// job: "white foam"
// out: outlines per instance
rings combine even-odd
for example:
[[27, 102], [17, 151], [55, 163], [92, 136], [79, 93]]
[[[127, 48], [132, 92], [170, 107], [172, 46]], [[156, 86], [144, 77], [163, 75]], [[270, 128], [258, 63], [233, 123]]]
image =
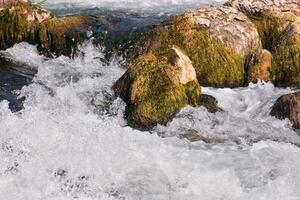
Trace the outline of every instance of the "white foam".
[[[205, 130], [209, 134], [228, 136], [224, 143], [206, 144], [202, 142], [193, 143], [173, 137], [160, 138], [156, 133], [142, 132], [126, 127], [122, 118], [124, 103], [118, 99], [112, 104], [108, 97], [112, 93], [110, 86], [125, 72], [115, 61], [105, 66], [99, 59], [102, 55], [101, 50], [88, 43], [82, 47], [82, 54], [73, 60], [63, 57], [48, 60], [36, 54], [28, 54], [30, 62], [36, 62], [39, 71], [32, 84], [23, 88], [20, 93], [26, 97], [23, 111], [12, 114], [6, 101], [0, 102], [0, 199], [19, 200], [69, 200], [73, 199], [86, 200], [117, 200], [121, 199], [132, 200], [214, 200], [218, 199], [229, 200], [279, 200], [296, 199], [300, 197], [300, 149], [289, 142], [297, 143], [298, 139], [293, 131], [288, 128], [288, 122], [272, 119], [266, 114], [271, 104], [277, 97], [290, 91], [289, 89], [278, 89], [269, 84], [256, 84], [246, 88], [234, 89], [223, 89], [203, 88], [203, 92], [211, 94], [218, 98], [220, 106], [224, 109], [225, 113], [209, 114], [202, 108], [186, 108], [167, 126], [156, 127], [161, 131], [165, 131], [170, 136], [181, 129]], [[27, 54], [25, 50], [33, 47], [25, 43], [8, 50], [13, 55], [18, 56]], [[234, 144], [235, 139], [253, 138], [261, 142]], [[279, 140], [279, 142], [270, 141], [269, 139]]]
[[200, 6], [204, 4], [209, 4], [224, 3], [226, 0], [52, 0], [50, 1], [46, 1], [45, 6], [54, 9], [72, 8], [76, 7], [87, 8], [102, 8], [117, 9], [139, 11], [167, 12], [172, 11], [181, 10], [181, 11], [189, 9], [195, 9]]

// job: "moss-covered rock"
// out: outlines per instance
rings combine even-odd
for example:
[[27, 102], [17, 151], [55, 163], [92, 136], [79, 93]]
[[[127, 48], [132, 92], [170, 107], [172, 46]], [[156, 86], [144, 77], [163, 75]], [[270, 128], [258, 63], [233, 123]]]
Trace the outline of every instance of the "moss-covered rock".
[[[296, 19], [298, 17], [292, 18], [283, 15], [277, 16], [275, 13], [269, 12], [266, 13], [262, 12], [254, 14], [250, 16], [253, 21], [257, 27], [262, 41], [263, 47], [270, 51], [272, 54], [272, 64], [270, 72], [271, 80], [277, 85], [281, 86], [285, 86], [300, 85], [300, 43], [299, 41], [300, 35]], [[291, 16], [290, 14], [287, 16]]]
[[[127, 103], [126, 112], [126, 117], [131, 125], [135, 127], [147, 128], [160, 123], [164, 124], [178, 111], [186, 105], [197, 105], [197, 101], [200, 94], [200, 87], [196, 77], [195, 71], [190, 62], [181, 62], [188, 58], [176, 48], [170, 51], [169, 57], [163, 57], [150, 53], [145, 54], [136, 60], [122, 77], [118, 80], [114, 86], [114, 90], [117, 96], [119, 96]], [[173, 56], [177, 53], [177, 57]]]
[[8, 0], [10, 1], [0, 2], [0, 49], [5, 49], [10, 47], [16, 43], [23, 41], [38, 45], [39, 50], [49, 56], [55, 55], [57, 56], [62, 55], [71, 56], [75, 53], [76, 47], [88, 38], [87, 31], [93, 31], [103, 26], [108, 26], [104, 18], [100, 17], [79, 16], [61, 17], [55, 17], [48, 11], [38, 6], [34, 5], [28, 0], [19, 1], [17, 0]]
[[83, 16], [72, 16], [70, 17], [66, 17], [54, 18], [47, 20], [40, 24], [37, 32], [38, 34], [38, 39], [39, 49], [49, 54], [62, 55], [74, 55], [76, 47], [89, 37], [86, 33], [88, 29], [91, 24], [96, 23], [96, 18]]
[[263, 47], [272, 53], [272, 64], [270, 72], [270, 79], [278, 86], [300, 86], [300, 1], [289, 0], [285, 0], [278, 2], [271, 0], [262, 1], [258, 0], [231, 0], [226, 4], [235, 7], [246, 14], [253, 22], [256, 26], [262, 41]]
[[41, 8], [32, 5], [30, 1], [22, 1], [11, 0], [5, 1], [0, 3], [0, 49], [5, 49], [10, 47], [16, 43], [23, 41], [33, 41], [35, 36], [35, 29], [38, 24], [39, 23], [48, 18], [51, 17], [51, 13]]
[[197, 74], [198, 80], [203, 86], [226, 87], [233, 87], [242, 86], [244, 83], [246, 72], [245, 68], [250, 64], [246, 58], [254, 56], [260, 52], [261, 46], [259, 36], [255, 27], [245, 15], [233, 8], [225, 7], [215, 8], [217, 7], [202, 8], [193, 12], [184, 14], [173, 18], [169, 21], [155, 28], [144, 38], [137, 45], [138, 56], [151, 51], [156, 57], [163, 57], [168, 54], [171, 46], [175, 45], [184, 50], [192, 61]]
[[29, 26], [26, 16], [23, 15], [20, 7], [16, 7], [14, 10], [8, 9], [3, 10], [0, 14], [0, 49], [5, 49], [9, 47], [10, 47], [17, 42], [23, 41], [24, 40], [28, 38], [29, 36], [28, 32]]
[[255, 82], [259, 79], [260, 80], [266, 81], [270, 81], [270, 73], [272, 62], [272, 55], [269, 51], [264, 49], [261, 54], [261, 55], [257, 57], [257, 60], [254, 65], [250, 66], [249, 70], [248, 71], [248, 82]]

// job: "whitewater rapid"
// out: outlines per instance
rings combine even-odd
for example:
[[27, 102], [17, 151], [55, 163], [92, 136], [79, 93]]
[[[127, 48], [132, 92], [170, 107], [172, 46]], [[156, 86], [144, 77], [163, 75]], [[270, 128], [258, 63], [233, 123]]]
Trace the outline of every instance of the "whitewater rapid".
[[[211, 4], [220, 4], [225, 2], [227, 0], [49, 0], [44, 3], [44, 6], [50, 9], [56, 10], [57, 9], [62, 9], [64, 10], [80, 8], [81, 9], [90, 8], [96, 8], [114, 10], [120, 11], [121, 10], [126, 11], [139, 12], [143, 12], [143, 14], [150, 12], [151, 13], [170, 13], [181, 12], [186, 11], [191, 9], [195, 9], [201, 6]], [[39, 2], [39, 0], [32, 0], [35, 2]]]
[[[0, 101], [0, 199], [9, 200], [187, 200], [300, 200], [300, 136], [292, 130], [289, 120], [281, 121], [269, 116], [270, 107], [279, 96], [291, 92], [289, 88], [284, 89], [276, 88], [270, 83], [251, 84], [246, 88], [228, 89], [202, 88], [203, 93], [210, 94], [217, 98], [223, 111], [215, 114], [208, 113], [205, 108], [185, 108], [166, 126], [159, 125], [150, 132], [142, 132], [128, 127], [123, 117], [125, 105], [121, 99], [113, 99], [112, 84], [126, 71], [118, 65], [119, 58], [115, 58], [108, 64], [101, 62], [102, 50], [88, 42], [82, 46], [78, 55], [73, 60], [63, 56], [52, 60], [38, 54], [36, 47], [22, 42], [5, 51], [7, 56], [17, 61], [23, 62], [37, 70], [32, 83], [18, 91], [19, 98], [25, 97], [24, 107], [21, 111], [13, 113], [9, 108], [7, 101]], [[180, 135], [192, 132], [210, 140], [211, 144], [201, 141], [191, 142], [185, 139], [179, 139]]]

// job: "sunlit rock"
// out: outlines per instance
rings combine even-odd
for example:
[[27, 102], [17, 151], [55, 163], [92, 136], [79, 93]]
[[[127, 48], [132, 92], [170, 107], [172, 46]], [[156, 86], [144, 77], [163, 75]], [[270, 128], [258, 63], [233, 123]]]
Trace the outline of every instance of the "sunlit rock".
[[259, 35], [255, 26], [245, 14], [232, 7], [223, 6], [221, 7], [206, 7], [174, 17], [170, 20], [152, 29], [141, 41], [137, 43], [136, 48], [138, 55], [142, 56], [150, 51], [158, 57], [164, 57], [171, 52], [171, 47], [175, 45], [187, 53], [192, 62], [196, 72], [198, 80], [203, 86], [228, 87], [232, 87], [243, 86], [245, 79], [245, 67], [253, 63], [248, 62], [248, 57], [255, 57], [261, 53], [261, 43]]
[[195, 75], [195, 73], [189, 58], [176, 48], [174, 48], [169, 52], [173, 52], [167, 57], [159, 57], [151, 53], [145, 54], [135, 61], [121, 78], [115, 83], [114, 88], [116, 95], [121, 97], [127, 104], [126, 111], [126, 116], [129, 122], [132, 126], [146, 128], [160, 123], [164, 124], [178, 111], [186, 105], [197, 105], [197, 101], [200, 94], [200, 87]]
[[80, 16], [60, 17], [55, 17], [48, 11], [38, 6], [33, 4], [28, 0], [21, 1], [15, 0], [6, 0], [0, 2], [0, 49], [4, 50], [12, 46], [17, 43], [24, 41], [38, 45], [38, 49], [45, 54], [49, 56], [57, 56], [62, 55], [71, 56], [75, 54], [77, 46], [89, 38], [87, 31], [92, 31], [100, 27], [105, 26], [106, 21], [105, 21], [100, 17]]
[[294, 0], [283, 0], [279, 1], [269, 0], [232, 0], [225, 4], [236, 8], [248, 16], [256, 26], [262, 41], [263, 47], [272, 53], [272, 66], [270, 72], [270, 77], [276, 85], [283, 86], [300, 85], [300, 73], [299, 75], [300, 66], [300, 1]]
[[39, 23], [47, 19], [52, 17], [51, 13], [37, 6], [33, 6], [30, 1], [5, 0], [0, 2], [0, 49], [5, 49], [10, 47], [16, 43], [23, 41], [31, 41], [31, 42], [35, 41], [35, 30]]
[[192, 61], [177, 48], [173, 47], [171, 53], [171, 55], [169, 61], [172, 65], [178, 68], [179, 72], [179, 77], [180, 83], [185, 85], [186, 84], [192, 81], [197, 81], [197, 78], [195, 70], [192, 64]]
[[101, 26], [102, 24], [101, 18], [92, 17], [86, 16], [71, 16], [69, 17], [55, 17], [45, 21], [40, 24], [37, 31], [38, 35], [38, 39], [37, 43], [39, 44], [39, 49], [45, 53], [49, 55], [50, 54], [55, 54], [56, 56], [63, 55], [74, 55], [77, 46], [89, 38], [89, 36], [87, 33], [90, 27], [94, 26], [95, 27]]
[[248, 81], [250, 82], [254, 82], [258, 80], [269, 81], [270, 81], [270, 73], [272, 62], [272, 55], [269, 51], [264, 49], [261, 54], [261, 55], [256, 58], [258, 59], [256, 64], [252, 66], [250, 66], [250, 68], [248, 72]]

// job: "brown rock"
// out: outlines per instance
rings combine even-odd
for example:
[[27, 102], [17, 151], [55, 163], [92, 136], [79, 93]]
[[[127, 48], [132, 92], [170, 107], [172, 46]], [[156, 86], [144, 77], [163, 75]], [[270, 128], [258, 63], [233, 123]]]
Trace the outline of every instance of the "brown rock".
[[172, 65], [178, 68], [179, 72], [179, 77], [180, 83], [185, 85], [186, 84], [192, 81], [197, 81], [197, 78], [195, 70], [190, 59], [177, 48], [175, 47], [173, 47], [171, 53], [171, 57], [170, 55], [169, 61]]
[[85, 40], [88, 38], [86, 34], [87, 29], [92, 23], [96, 23], [96, 19], [92, 17], [84, 16], [73, 16], [69, 17], [55, 17], [45, 21], [40, 24], [38, 28], [38, 34], [39, 38], [38, 45], [39, 49], [48, 54], [54, 54], [57, 56], [61, 55], [72, 56], [75, 52], [77, 45], [81, 44]]
[[35, 30], [39, 23], [43, 21], [52, 17], [52, 14], [48, 11], [36, 6], [33, 6], [29, 0], [28, 1], [22, 0], [24, 1], [12, 0], [7, 0], [3, 1], [0, 1], [0, 49], [3, 50], [10, 47], [16, 43], [23, 41], [33, 42], [35, 39]]
[[300, 129], [300, 92], [296, 92], [291, 94], [285, 95], [279, 98], [273, 106], [270, 114], [273, 116], [274, 116], [279, 119], [284, 119], [288, 118], [292, 123], [294, 128], [299, 129]]
[[264, 49], [261, 54], [258, 58], [258, 63], [255, 65], [250, 67], [248, 74], [248, 81], [250, 82], [254, 82], [258, 80], [259, 79], [265, 81], [270, 81], [270, 72], [272, 60], [272, 55], [269, 51]]

